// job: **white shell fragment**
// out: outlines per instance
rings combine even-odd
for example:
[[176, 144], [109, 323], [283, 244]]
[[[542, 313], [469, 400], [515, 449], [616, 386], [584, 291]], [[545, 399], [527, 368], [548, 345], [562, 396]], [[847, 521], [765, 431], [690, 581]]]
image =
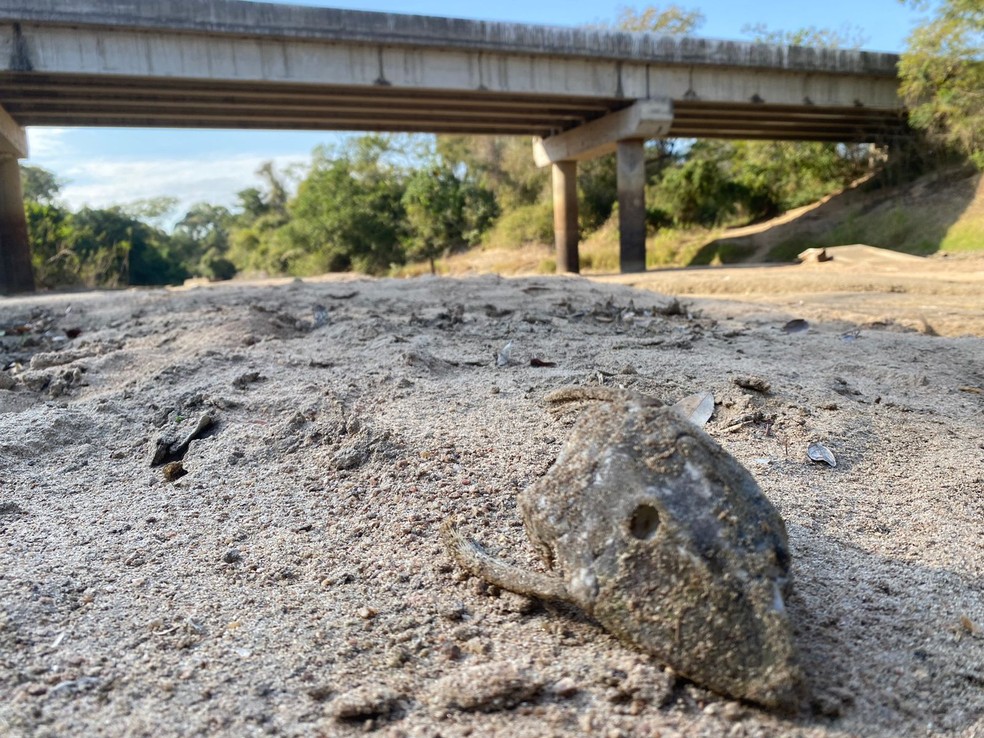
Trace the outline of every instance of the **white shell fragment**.
[[692, 423], [699, 427], [703, 427], [713, 415], [715, 404], [713, 393], [708, 391], [692, 394], [680, 400], [673, 405], [675, 409]]
[[498, 353], [496, 359], [496, 366], [501, 368], [510, 364], [513, 342], [509, 340]]
[[823, 462], [827, 464], [831, 467], [837, 467], [837, 461], [833, 453], [825, 446], [819, 443], [812, 443], [808, 446], [807, 453], [808, 457], [815, 462]]

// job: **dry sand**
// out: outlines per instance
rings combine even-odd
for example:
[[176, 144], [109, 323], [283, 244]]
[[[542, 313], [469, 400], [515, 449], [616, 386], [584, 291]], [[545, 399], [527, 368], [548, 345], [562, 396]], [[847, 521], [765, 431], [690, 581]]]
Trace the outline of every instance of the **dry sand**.
[[[50, 295], [0, 300], [0, 497], [0, 736], [353, 735], [372, 730], [380, 736], [984, 736], [984, 338], [934, 336], [903, 328], [907, 319], [854, 322], [807, 303], [788, 306], [685, 299], [682, 314], [662, 315], [669, 298], [652, 292], [577, 278], [371, 280], [333, 279], [191, 289]], [[719, 403], [706, 429], [751, 470], [787, 522], [794, 559], [795, 593], [790, 606], [813, 696], [798, 716], [776, 716], [677, 679], [576, 613], [496, 590], [459, 572], [442, 550], [436, 531], [447, 515], [460, 514], [493, 550], [536, 567], [515, 509], [515, 495], [547, 469], [568, 432], [541, 404], [549, 389], [597, 383], [630, 387], [670, 401], [710, 389]], [[149, 463], [158, 439], [181, 438], [207, 413], [216, 423], [186, 449], [185, 474], [171, 481]], [[808, 461], [804, 451], [811, 440], [825, 443], [839, 459], [836, 469]], [[737, 386], [739, 375], [756, 375], [772, 386], [767, 394]], [[792, 317], [810, 318], [809, 330], [789, 334], [781, 328]], [[497, 367], [496, 354], [511, 341], [510, 364]]]
[[984, 253], [938, 255], [921, 257], [863, 245], [849, 245], [825, 249], [831, 261], [796, 264], [750, 264], [737, 266], [657, 270], [638, 275], [613, 275], [599, 277], [603, 281], [629, 285], [665, 293], [698, 297], [733, 298], [742, 302], [727, 307], [738, 315], [747, 313], [750, 305], [765, 305], [793, 312], [805, 318], [823, 321], [844, 320], [860, 324], [881, 324], [944, 336], [984, 335]]

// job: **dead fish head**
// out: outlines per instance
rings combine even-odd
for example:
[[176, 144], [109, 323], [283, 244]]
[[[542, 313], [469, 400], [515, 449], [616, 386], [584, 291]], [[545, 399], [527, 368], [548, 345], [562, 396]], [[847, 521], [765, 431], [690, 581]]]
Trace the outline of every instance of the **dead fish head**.
[[705, 433], [679, 416], [674, 410], [629, 397], [586, 410], [551, 470], [520, 496], [520, 505], [530, 538], [563, 577], [572, 600], [620, 638], [655, 655], [682, 675], [720, 692], [773, 707], [792, 708], [801, 700], [801, 680], [785, 600], [789, 587], [790, 556], [784, 522], [748, 472]]

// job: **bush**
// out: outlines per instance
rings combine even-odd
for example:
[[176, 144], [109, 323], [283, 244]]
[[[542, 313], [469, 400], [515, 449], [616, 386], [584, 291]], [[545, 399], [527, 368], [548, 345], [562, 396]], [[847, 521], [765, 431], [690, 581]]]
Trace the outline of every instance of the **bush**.
[[521, 206], [500, 216], [484, 240], [487, 244], [507, 246], [518, 246], [535, 243], [552, 244], [554, 240], [553, 231], [553, 210], [551, 202], [539, 202], [534, 204]]

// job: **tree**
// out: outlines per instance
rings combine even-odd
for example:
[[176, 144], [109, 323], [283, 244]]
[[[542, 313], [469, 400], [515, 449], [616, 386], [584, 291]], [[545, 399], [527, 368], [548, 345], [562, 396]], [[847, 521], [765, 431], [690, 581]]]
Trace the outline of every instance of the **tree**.
[[811, 26], [792, 31], [772, 30], [765, 23], [745, 24], [741, 29], [741, 33], [752, 37], [756, 42], [765, 44], [816, 47], [832, 49], [861, 49], [869, 40], [862, 29], [846, 24], [836, 29]]
[[49, 205], [53, 204], [64, 183], [53, 173], [41, 167], [26, 165], [21, 165], [20, 169], [23, 194], [25, 200]]
[[277, 172], [272, 160], [263, 163], [256, 173], [266, 185], [266, 191], [263, 197], [263, 202], [270, 210], [282, 213], [285, 212], [288, 196], [287, 186], [283, 177]]
[[227, 256], [229, 249], [229, 231], [234, 218], [227, 208], [202, 202], [194, 205], [176, 225], [174, 231], [175, 240], [181, 244], [185, 264], [197, 275], [215, 280], [227, 280], [235, 276], [237, 268]]
[[71, 247], [72, 231], [72, 218], [70, 213], [65, 209], [49, 203], [40, 201], [36, 197], [25, 200], [27, 227], [33, 269], [38, 285], [49, 288], [79, 284], [80, 261]]
[[459, 178], [447, 163], [438, 160], [431, 169], [419, 168], [411, 174], [401, 200], [406, 213], [408, 232], [405, 248], [410, 259], [428, 259], [432, 274], [436, 273], [435, 259], [441, 254], [459, 247], [476, 244], [495, 216], [495, 201], [491, 192], [464, 178]]
[[[933, 8], [933, 18], [911, 34], [899, 65], [900, 91], [909, 106], [909, 119], [911, 124], [926, 131], [932, 138], [956, 149], [971, 159], [979, 168], [984, 169], [984, 4], [979, 0], [941, 0]], [[930, 4], [925, 0], [908, 0], [914, 7], [927, 8]]]
[[140, 199], [116, 207], [122, 212], [134, 219], [160, 225], [170, 217], [179, 203], [179, 198], [171, 196], [162, 196], [158, 197]]
[[119, 207], [105, 209], [84, 208], [73, 215], [70, 246], [80, 261], [79, 274], [83, 283], [89, 286], [116, 287], [130, 285], [160, 285], [181, 283], [189, 274], [171, 251], [172, 243], [166, 233], [131, 217]]
[[289, 221], [260, 244], [266, 247], [265, 263], [273, 271], [296, 274], [353, 269], [370, 273], [381, 273], [404, 260], [401, 244], [404, 237], [402, 196], [406, 174], [386, 158], [394, 151], [387, 136], [368, 135], [351, 140], [338, 151], [322, 147], [315, 150], [312, 164], [295, 197], [287, 206]]
[[243, 190], [237, 193], [237, 198], [239, 202], [239, 208], [248, 221], [251, 222], [256, 219], [267, 213], [270, 209], [264, 200], [266, 199], [262, 190], [256, 187], [252, 187]]
[[706, 17], [698, 10], [687, 10], [675, 4], [671, 4], [663, 8], [656, 6], [648, 6], [640, 10], [625, 6], [620, 7], [617, 12], [616, 26], [618, 30], [634, 32], [648, 32], [665, 34], [680, 35], [692, 33], [705, 23]]

